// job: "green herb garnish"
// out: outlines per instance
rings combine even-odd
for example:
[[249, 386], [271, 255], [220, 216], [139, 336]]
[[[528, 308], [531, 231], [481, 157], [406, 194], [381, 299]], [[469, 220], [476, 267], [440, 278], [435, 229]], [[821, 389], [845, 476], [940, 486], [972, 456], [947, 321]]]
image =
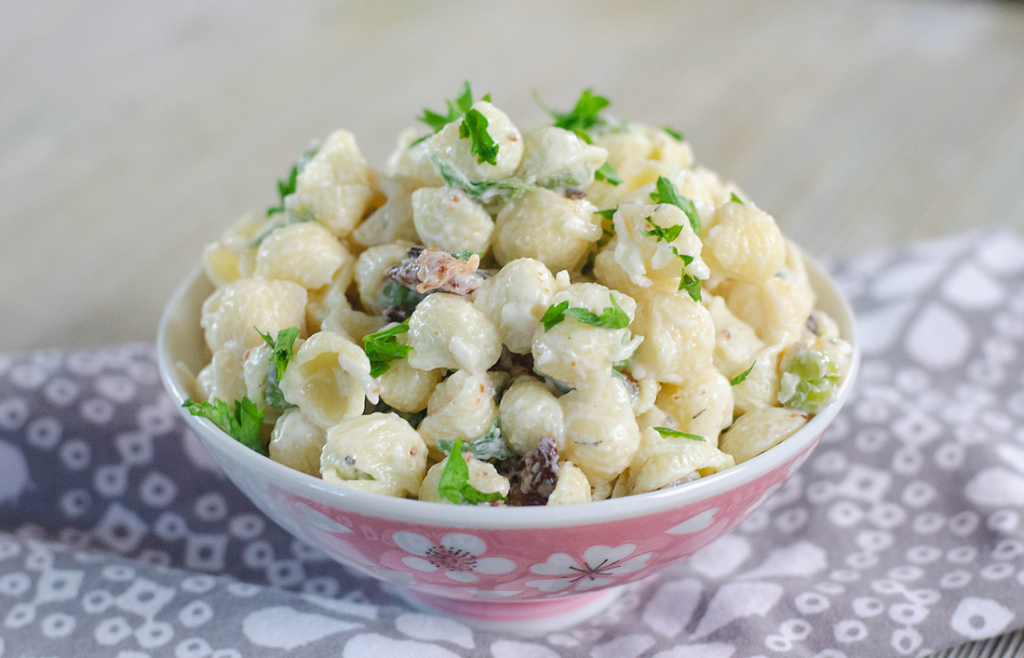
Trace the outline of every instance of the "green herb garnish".
[[413, 348], [409, 346], [399, 344], [396, 337], [409, 331], [409, 317], [405, 321], [393, 327], [363, 337], [364, 350], [370, 361], [371, 367], [370, 375], [374, 378], [381, 376], [389, 370], [391, 361], [406, 358]]
[[263, 421], [265, 416], [249, 398], [245, 397], [240, 400], [234, 401], [234, 411], [224, 401], [214, 398], [206, 402], [197, 403], [190, 399], [186, 400], [182, 406], [187, 409], [194, 416], [199, 416], [207, 418], [223, 431], [243, 445], [263, 455], [268, 455], [261, 438]]
[[319, 145], [315, 145], [307, 149], [300, 158], [296, 164], [292, 166], [286, 179], [279, 179], [277, 183], [279, 198], [279, 205], [267, 209], [267, 216], [285, 212], [285, 197], [295, 193], [298, 175], [319, 150]]
[[569, 301], [564, 301], [560, 303], [550, 306], [545, 312], [541, 319], [541, 321], [545, 328], [545, 333], [564, 320], [565, 313], [569, 306]]
[[478, 163], [496, 165], [496, 158], [500, 147], [494, 141], [487, 130], [489, 123], [486, 117], [480, 111], [471, 109], [465, 115], [459, 129], [459, 134], [462, 139], [471, 138], [471, 153], [477, 156]]
[[294, 343], [299, 334], [299, 327], [292, 327], [283, 329], [278, 332], [276, 340], [272, 338], [269, 332], [265, 333], [261, 332], [257, 327], [254, 327], [272, 351], [268, 361], [276, 365], [276, 373], [279, 380], [283, 378], [286, 367], [294, 355], [293, 350]]
[[451, 255], [458, 260], [467, 261], [474, 255], [480, 255], [468, 249], [463, 249], [452, 252], [451, 251]]
[[432, 154], [431, 159], [437, 172], [441, 176], [445, 183], [449, 187], [462, 189], [467, 195], [480, 202], [486, 202], [496, 199], [515, 199], [536, 188], [536, 185], [520, 178], [511, 177], [494, 181], [483, 181], [475, 182], [471, 181], [463, 174], [443, 160], [438, 154]]
[[662, 436], [668, 438], [682, 438], [702, 442], [706, 442], [705, 438], [698, 435], [681, 432], [663, 427], [654, 427], [653, 429], [658, 432]]
[[693, 203], [691, 200], [679, 194], [678, 190], [671, 181], [663, 176], [659, 176], [656, 186], [656, 191], [650, 194], [652, 200], [656, 203], [663, 203], [673, 205], [681, 209], [685, 213], [689, 220], [694, 233], [699, 237], [701, 225], [699, 216]]
[[756, 359], [746, 370], [730, 380], [730, 386], [736, 386], [740, 384], [747, 379], [747, 378], [752, 371], [756, 363]]
[[280, 384], [288, 364], [294, 356], [293, 347], [299, 332], [298, 326], [280, 330], [275, 341], [271, 336], [269, 332], [265, 334], [255, 327], [254, 328], [272, 350], [267, 362], [270, 366], [264, 390], [264, 401], [271, 407], [282, 412], [294, 406], [285, 400]]
[[618, 305], [613, 295], [610, 294], [610, 299], [612, 306], [605, 308], [600, 316], [586, 309], [578, 308], [569, 308], [564, 313], [580, 322], [601, 328], [620, 329], [628, 327], [630, 320], [627, 314]]
[[[454, 99], [446, 99], [447, 113], [441, 114], [424, 108], [423, 116], [416, 118], [431, 127], [434, 134], [438, 132], [446, 125], [462, 117], [470, 110], [473, 103], [470, 84], [465, 80], [458, 96]], [[427, 138], [429, 134], [412, 143], [417, 143]], [[489, 100], [489, 93], [483, 100]]]
[[604, 181], [614, 186], [620, 185], [623, 181], [614, 168], [606, 161], [600, 168], [595, 171], [595, 180], [600, 181]]
[[699, 279], [684, 272], [677, 290], [681, 291], [685, 290], [689, 295], [693, 301], [698, 302], [702, 300], [700, 283]]
[[415, 290], [396, 281], [388, 281], [384, 286], [381, 295], [382, 307], [387, 308], [397, 307], [403, 309], [407, 314], [411, 314], [419, 304], [427, 295], [419, 293]]
[[[483, 435], [464, 444], [465, 448], [472, 453], [473, 457], [481, 461], [502, 460], [514, 457], [516, 453], [510, 449], [506, 441], [502, 436], [497, 420], [495, 420], [490, 430]], [[451, 453], [455, 442], [447, 439], [437, 439], [436, 444], [437, 449], [447, 455]]]
[[663, 126], [662, 129], [663, 131], [678, 141], [681, 142], [685, 141], [684, 135], [680, 132], [667, 126]]
[[600, 328], [619, 329], [627, 327], [630, 323], [629, 317], [619, 306], [614, 297], [610, 294], [611, 307], [606, 307], [600, 316], [586, 309], [580, 308], [569, 308], [569, 301], [564, 301], [548, 308], [541, 320], [546, 332], [563, 321], [566, 315], [579, 322]]
[[485, 493], [478, 490], [469, 483], [469, 470], [461, 452], [463, 440], [460, 438], [455, 440], [446, 464], [441, 476], [438, 488], [439, 495], [455, 504], [477, 504], [506, 499], [500, 492]]
[[678, 238], [683, 228], [681, 224], [672, 226], [667, 228], [663, 228], [659, 226], [653, 221], [652, 217], [648, 216], [645, 221], [652, 226], [652, 230], [640, 230], [644, 236], [655, 237], [657, 241], [662, 241], [667, 243], [671, 243]]
[[553, 126], [574, 132], [582, 139], [589, 144], [593, 143], [587, 131], [593, 127], [607, 124], [606, 120], [600, 116], [600, 112], [610, 104], [607, 98], [593, 94], [593, 89], [585, 89], [581, 95], [572, 111], [564, 113], [553, 110], [544, 105], [535, 91], [534, 96], [536, 103], [555, 120]]
[[745, 204], [742, 199], [738, 197], [735, 193], [731, 193], [731, 196], [730, 201], [737, 203], [741, 205], [745, 205]]

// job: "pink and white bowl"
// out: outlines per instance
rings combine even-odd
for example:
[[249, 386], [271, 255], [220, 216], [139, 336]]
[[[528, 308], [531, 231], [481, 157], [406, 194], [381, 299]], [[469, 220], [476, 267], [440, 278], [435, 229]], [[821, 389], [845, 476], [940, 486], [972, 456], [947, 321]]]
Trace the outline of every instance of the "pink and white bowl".
[[[341, 563], [395, 586], [394, 590], [416, 607], [457, 616], [478, 626], [536, 635], [576, 623], [612, 604], [627, 583], [641, 580], [686, 557], [732, 530], [765, 502], [806, 460], [848, 397], [860, 361], [851, 311], [835, 284], [815, 265], [808, 262], [808, 273], [818, 296], [818, 306], [835, 318], [842, 332], [854, 347], [854, 359], [836, 401], [783, 443], [738, 466], [677, 488], [582, 505], [551, 507], [476, 507], [444, 505], [382, 496], [338, 487], [277, 463], [250, 450], [217, 429], [211, 422], [182, 412], [193, 431], [229, 477], [263, 512], [299, 539], [319, 549]], [[200, 271], [185, 281], [171, 299], [162, 319], [158, 339], [159, 364], [165, 387], [178, 406], [189, 396], [174, 364], [182, 363], [195, 373], [210, 359], [199, 324], [200, 306], [214, 288]]]

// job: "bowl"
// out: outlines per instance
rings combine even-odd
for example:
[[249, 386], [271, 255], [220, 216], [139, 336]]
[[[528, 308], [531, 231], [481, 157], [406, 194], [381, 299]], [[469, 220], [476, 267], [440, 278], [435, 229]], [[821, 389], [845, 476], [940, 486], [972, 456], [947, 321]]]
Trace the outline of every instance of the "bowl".
[[[552, 507], [477, 507], [445, 505], [383, 496], [335, 486], [275, 462], [239, 444], [207, 420], [182, 412], [190, 427], [225, 473], [265, 514], [302, 541], [316, 547], [340, 563], [388, 583], [415, 606], [461, 617], [479, 627], [509, 630], [526, 635], [542, 633], [580, 621], [609, 605], [628, 583], [645, 578], [681, 560], [732, 530], [766, 501], [803, 464], [848, 397], [860, 360], [850, 308], [833, 282], [814, 263], [808, 262], [808, 276], [818, 296], [818, 306], [835, 318], [844, 337], [854, 346], [851, 367], [834, 403], [788, 439], [764, 453], [734, 467], [679, 487], [588, 504]], [[199, 325], [201, 303], [215, 288], [199, 270], [182, 283], [165, 310], [158, 335], [158, 355], [163, 384], [178, 407], [189, 396], [175, 364], [182, 363], [195, 373], [211, 358]]]

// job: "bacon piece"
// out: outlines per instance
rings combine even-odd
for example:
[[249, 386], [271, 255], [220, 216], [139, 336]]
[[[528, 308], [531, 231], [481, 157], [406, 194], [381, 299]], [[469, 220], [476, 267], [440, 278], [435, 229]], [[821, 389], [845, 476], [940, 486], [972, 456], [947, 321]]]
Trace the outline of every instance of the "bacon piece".
[[559, 467], [559, 456], [554, 438], [544, 437], [535, 449], [526, 454], [523, 461], [523, 470], [519, 487], [522, 494], [522, 504], [530, 506], [542, 506], [546, 504], [557, 483], [557, 478]]
[[425, 248], [417, 246], [409, 249], [406, 260], [389, 268], [386, 273], [389, 278], [417, 291], [421, 294], [437, 290], [462, 295], [469, 294], [478, 288], [486, 278], [484, 272], [478, 272], [480, 257], [474, 253], [467, 262], [456, 258], [446, 251], [434, 248]]

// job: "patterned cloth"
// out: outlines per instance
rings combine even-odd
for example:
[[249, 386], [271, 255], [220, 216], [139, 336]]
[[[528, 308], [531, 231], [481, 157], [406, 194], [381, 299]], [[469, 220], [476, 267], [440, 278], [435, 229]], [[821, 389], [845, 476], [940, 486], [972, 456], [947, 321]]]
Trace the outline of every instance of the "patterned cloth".
[[267, 521], [218, 470], [162, 392], [151, 346], [137, 345], [96, 352], [41, 352], [0, 359], [0, 655], [213, 658], [276, 656], [552, 658], [558, 656], [690, 658], [914, 655], [1024, 627], [1024, 350], [1024, 245], [1008, 234], [962, 237], [851, 258], [831, 267], [857, 309], [865, 359], [855, 393], [804, 468], [737, 530], [656, 578], [635, 585], [608, 611], [578, 627], [527, 641], [472, 629], [463, 623], [412, 612], [385, 588], [330, 561]]

